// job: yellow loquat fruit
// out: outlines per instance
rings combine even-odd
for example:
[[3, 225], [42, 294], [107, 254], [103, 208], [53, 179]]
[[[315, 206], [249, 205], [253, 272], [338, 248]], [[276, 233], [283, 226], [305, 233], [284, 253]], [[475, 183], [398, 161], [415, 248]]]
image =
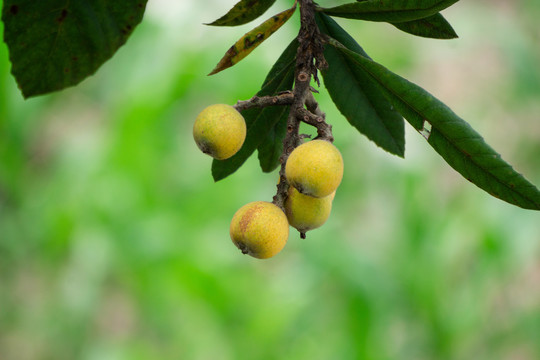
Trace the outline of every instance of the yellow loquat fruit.
[[207, 107], [200, 112], [195, 121], [193, 129], [193, 136], [196, 143], [200, 150], [216, 159], [223, 160], [231, 157], [239, 151], [243, 144], [246, 136], [246, 124], [244, 118], [234, 107], [224, 104], [215, 104]]
[[325, 197], [317, 198], [299, 193], [293, 186], [289, 187], [288, 196], [285, 202], [285, 212], [290, 225], [298, 230], [300, 233], [305, 234], [307, 231], [315, 229], [323, 225], [329, 217], [332, 207], [332, 202], [335, 196], [335, 192]]
[[342, 180], [343, 174], [343, 159], [339, 151], [334, 145], [327, 141], [323, 140], [313, 140], [302, 144], [293, 150], [287, 161], [285, 171], [286, 177], [289, 183], [297, 189], [300, 193], [314, 197], [320, 198], [328, 196], [336, 190]]
[[264, 259], [272, 257], [281, 251], [286, 244], [289, 234], [289, 224], [286, 216], [282, 210], [273, 203], [262, 201], [257, 201], [246, 204], [237, 211], [233, 217], [230, 226], [230, 234], [232, 241], [243, 253], [259, 259]]

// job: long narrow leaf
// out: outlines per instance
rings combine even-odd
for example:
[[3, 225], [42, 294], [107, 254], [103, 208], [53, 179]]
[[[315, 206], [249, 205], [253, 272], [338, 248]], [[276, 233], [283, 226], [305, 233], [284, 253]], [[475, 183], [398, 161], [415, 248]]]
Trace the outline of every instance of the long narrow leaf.
[[368, 0], [366, 1], [358, 2], [346, 4], [330, 8], [322, 8], [319, 10], [329, 15], [339, 17], [372, 21], [397, 23], [411, 21], [428, 17], [434, 15], [457, 2], [459, 0], [410, 0], [392, 1]]
[[[438, 39], [452, 39], [458, 37], [456, 33], [448, 21], [439, 13], [428, 17], [410, 21], [390, 23], [397, 28], [407, 33], [422, 37]], [[365, 2], [370, 0], [357, 0], [357, 2]]]
[[[263, 141], [266, 135], [282, 117], [284, 113], [288, 113], [288, 107], [284, 106], [272, 106], [261, 109], [257, 108], [252, 108], [242, 112], [246, 121], [247, 129], [246, 139], [242, 147], [237, 154], [230, 158], [225, 160], [214, 160], [212, 164], [212, 174], [215, 181], [222, 180], [240, 168], [259, 146]], [[270, 71], [257, 95], [260, 96], [275, 95], [281, 91], [291, 90], [294, 80], [294, 75], [296, 51], [298, 47], [298, 42], [294, 39], [281, 55]]]
[[284, 24], [288, 21], [296, 9], [296, 2], [293, 7], [287, 10], [275, 15], [247, 33], [230, 48], [209, 75], [215, 74], [234, 65], [244, 58], [248, 55], [265, 40], [268, 38]]
[[224, 16], [211, 23], [206, 25], [219, 26], [236, 26], [248, 23], [262, 15], [274, 4], [276, 0], [241, 0]]
[[[324, 55], [329, 65], [328, 69], [322, 72], [325, 85], [333, 101], [344, 116], [356, 129], [385, 150], [393, 154], [403, 157], [405, 149], [404, 121], [401, 115], [395, 111], [385, 96], [367, 73], [361, 70], [346, 56], [332, 47], [326, 46]], [[356, 41], [329, 16], [319, 13], [316, 18], [320, 31], [336, 39], [353, 51], [360, 52], [365, 56], [367, 55]]]
[[431, 132], [425, 135], [430, 145], [444, 158], [446, 162], [467, 179], [490, 194], [507, 202], [526, 209], [540, 210], [540, 191], [507, 163], [496, 153], [470, 125], [458, 116], [444, 104], [420, 87], [395, 74], [376, 62], [350, 50], [335, 41], [330, 41], [333, 45], [373, 78], [386, 92], [390, 100], [411, 124], [419, 131], [431, 124]]
[[458, 37], [455, 31], [447, 20], [439, 13], [438, 13], [429, 17], [407, 22], [391, 23], [397, 28], [407, 33], [422, 37], [438, 39], [453, 39]]

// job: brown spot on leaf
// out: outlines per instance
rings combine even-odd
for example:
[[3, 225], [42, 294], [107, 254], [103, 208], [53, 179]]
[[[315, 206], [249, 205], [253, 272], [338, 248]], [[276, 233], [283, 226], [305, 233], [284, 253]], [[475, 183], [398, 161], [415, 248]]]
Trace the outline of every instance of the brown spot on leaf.
[[127, 35], [131, 33], [133, 28], [132, 26], [128, 24], [129, 25], [126, 25], [123, 29], [122, 27], [121, 32], [123, 35]]
[[225, 55], [216, 66], [208, 75], [212, 75], [217, 73], [225, 69], [234, 65], [233, 60], [233, 59], [238, 53], [238, 51], [234, 45], [226, 52], [226, 54]]
[[67, 9], [63, 9], [61, 12], [60, 16], [57, 19], [58, 22], [61, 23], [65, 20], [68, 15], [68, 13]]
[[18, 5], [13, 5], [9, 8], [9, 12], [13, 15], [17, 15], [19, 10], [19, 9]]

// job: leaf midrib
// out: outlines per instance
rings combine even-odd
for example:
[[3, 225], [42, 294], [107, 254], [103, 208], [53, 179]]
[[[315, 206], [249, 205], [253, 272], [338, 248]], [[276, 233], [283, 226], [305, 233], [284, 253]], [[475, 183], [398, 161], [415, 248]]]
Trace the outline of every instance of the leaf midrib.
[[[402, 153], [402, 152], [398, 143], [394, 136], [384, 121], [382, 121], [380, 114], [378, 110], [374, 105], [373, 107], [374, 104], [370, 98], [363, 92], [364, 96], [371, 105], [372, 109], [374, 109], [376, 113], [380, 120], [379, 122], [383, 125], [383, 127], [390, 136], [392, 139], [392, 141], [395, 146], [394, 150], [397, 150], [396, 154]], [[347, 56], [339, 54], [339, 51], [336, 51], [337, 55], [342, 59], [348, 69], [353, 73], [352, 68], [350, 65], [350, 63], [345, 60]], [[357, 84], [360, 89], [361, 87], [361, 83], [357, 80], [355, 76], [353, 78], [353, 82]]]

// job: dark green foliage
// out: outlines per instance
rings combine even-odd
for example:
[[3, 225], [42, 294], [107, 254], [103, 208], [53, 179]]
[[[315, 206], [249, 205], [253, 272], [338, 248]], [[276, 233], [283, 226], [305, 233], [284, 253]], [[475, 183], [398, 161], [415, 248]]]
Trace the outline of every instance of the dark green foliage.
[[275, 0], [241, 0], [225, 15], [217, 20], [206, 25], [221, 26], [235, 26], [245, 24], [255, 19], [264, 14], [275, 2]]
[[447, 20], [439, 13], [425, 18], [407, 22], [392, 23], [392, 25], [405, 32], [414, 35], [428, 38], [443, 39], [451, 39], [459, 37]]
[[323, 8], [320, 10], [329, 15], [334, 16], [353, 19], [393, 23], [402, 22], [406, 22], [425, 18], [436, 14], [440, 11], [456, 3], [459, 0], [419, 0], [397, 1], [368, 0], [366, 1], [358, 2], [346, 4], [331, 8]]
[[[215, 181], [218, 181], [235, 172], [253, 153], [258, 148], [265, 138], [266, 134], [273, 130], [274, 125], [281, 119], [284, 114], [288, 114], [288, 107], [284, 106], [274, 106], [261, 109], [256, 108], [248, 109], [242, 113], [246, 121], [247, 129], [246, 139], [240, 151], [231, 158], [224, 160], [214, 160], [212, 164], [212, 174]], [[267, 76], [260, 91], [256, 95], [261, 96], [274, 95], [282, 91], [289, 90], [292, 86], [294, 78], [294, 69], [296, 50], [299, 44], [295, 39], [285, 50], [280, 57]]]
[[285, 138], [287, 126], [287, 120], [289, 113], [289, 107], [286, 107], [286, 111], [284, 111], [278, 121], [266, 135], [263, 141], [258, 148], [258, 157], [261, 168], [264, 172], [271, 172], [277, 168], [280, 164], [279, 159], [282, 153], [283, 147], [283, 141]]
[[[347, 57], [332, 47], [328, 46], [325, 49], [325, 57], [329, 65], [327, 70], [323, 71], [324, 83], [337, 107], [352, 125], [382, 148], [391, 153], [403, 157], [405, 149], [404, 121], [402, 117], [392, 106], [368, 74], [358, 67]], [[322, 32], [338, 40], [352, 50], [367, 55], [354, 39], [333, 20], [325, 14], [317, 14], [318, 26]]]
[[147, 0], [107, 1], [103, 0], [73, 1], [44, 0], [40, 1], [22, 0], [5, 0], [2, 15], [5, 27], [4, 39], [8, 46], [13, 73], [22, 92], [25, 97], [40, 95], [75, 85], [93, 73], [123, 45], [142, 18]]
[[422, 88], [404, 79], [366, 57], [343, 47], [332, 41], [332, 45], [367, 73], [385, 89], [389, 99], [394, 105], [417, 130], [422, 131], [428, 142], [445, 160], [450, 165], [467, 179], [495, 197], [521, 207], [529, 209], [540, 210], [540, 191], [520, 174], [514, 171], [483, 139], [474, 129], [445, 105]]

